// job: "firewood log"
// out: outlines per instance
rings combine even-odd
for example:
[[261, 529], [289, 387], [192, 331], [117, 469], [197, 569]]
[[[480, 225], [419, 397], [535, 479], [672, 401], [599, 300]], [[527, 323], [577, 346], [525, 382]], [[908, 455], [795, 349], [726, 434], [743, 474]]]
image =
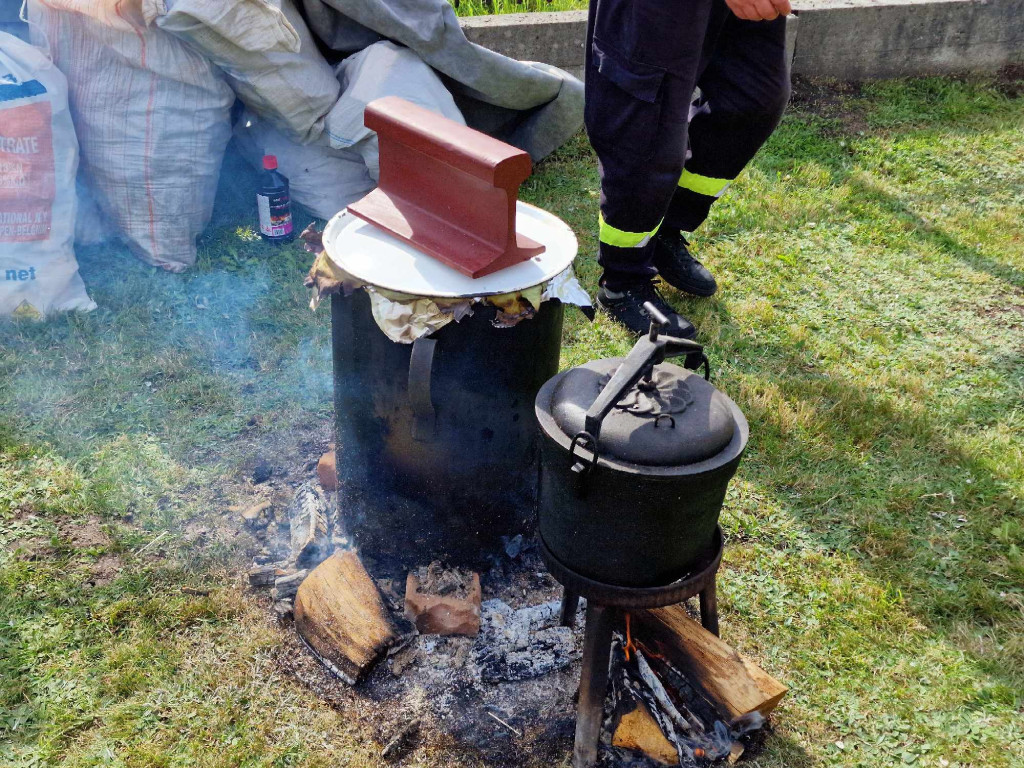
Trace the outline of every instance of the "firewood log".
[[766, 717], [778, 704], [788, 689], [757, 666], [689, 617], [684, 606], [677, 605], [664, 608], [637, 611], [633, 614], [638, 624], [636, 635], [668, 659], [690, 679], [725, 716], [732, 720], [757, 712]]
[[369, 670], [378, 659], [401, 640], [402, 636], [380, 595], [375, 583], [366, 571], [355, 551], [335, 552], [309, 574], [298, 589], [295, 601], [295, 624], [297, 632], [322, 663], [332, 672], [352, 686]]

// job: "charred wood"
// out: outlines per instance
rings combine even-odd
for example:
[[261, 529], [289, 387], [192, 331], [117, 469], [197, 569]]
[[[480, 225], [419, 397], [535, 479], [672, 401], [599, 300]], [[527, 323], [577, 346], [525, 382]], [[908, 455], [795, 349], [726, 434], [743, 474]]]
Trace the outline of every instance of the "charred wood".
[[398, 759], [409, 749], [415, 736], [418, 734], [421, 724], [419, 719], [414, 719], [401, 729], [388, 743], [383, 749], [380, 756], [385, 760], [392, 761]]
[[294, 598], [300, 586], [309, 574], [308, 570], [303, 569], [299, 571], [281, 576], [275, 579], [274, 584], [274, 588], [271, 592], [272, 597], [277, 601], [288, 600]]
[[299, 487], [289, 510], [291, 545], [291, 555], [297, 567], [302, 568], [314, 567], [329, 556], [332, 550], [328, 526], [328, 504], [326, 498], [313, 484], [306, 482]]
[[756, 712], [765, 717], [778, 705], [788, 689], [721, 640], [690, 619], [683, 605], [675, 605], [670, 607], [638, 611], [634, 614], [646, 643], [694, 684], [730, 723]]
[[278, 577], [285, 574], [276, 565], [271, 564], [267, 565], [261, 565], [250, 569], [248, 573], [248, 581], [251, 587], [265, 587], [272, 586]]
[[296, 631], [318, 659], [333, 673], [352, 686], [389, 650], [401, 641], [402, 633], [394, 621], [373, 580], [354, 551], [337, 552], [312, 571], [299, 588], [295, 602]]

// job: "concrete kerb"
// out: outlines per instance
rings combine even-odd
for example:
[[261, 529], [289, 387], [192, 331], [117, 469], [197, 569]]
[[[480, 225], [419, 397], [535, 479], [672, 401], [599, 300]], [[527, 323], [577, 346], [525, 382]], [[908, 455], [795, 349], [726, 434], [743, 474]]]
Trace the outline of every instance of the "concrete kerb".
[[1006, 66], [1024, 61], [1024, 0], [885, 0], [873, 2], [866, 0], [803, 0], [798, 6], [800, 21], [794, 64], [795, 73], [849, 80], [974, 72], [994, 72]]
[[577, 76], [581, 76], [584, 64], [584, 46], [587, 22], [587, 11], [561, 11], [467, 17], [460, 19], [461, 26], [470, 41], [517, 60], [543, 62], [564, 69]]
[[[994, 72], [1007, 65], [1024, 63], [1024, 0], [799, 0], [787, 25], [787, 44], [794, 74], [850, 80], [972, 72]], [[516, 59], [548, 62], [580, 76], [583, 68], [586, 10], [554, 13], [507, 14], [460, 19], [463, 29], [471, 41]]]

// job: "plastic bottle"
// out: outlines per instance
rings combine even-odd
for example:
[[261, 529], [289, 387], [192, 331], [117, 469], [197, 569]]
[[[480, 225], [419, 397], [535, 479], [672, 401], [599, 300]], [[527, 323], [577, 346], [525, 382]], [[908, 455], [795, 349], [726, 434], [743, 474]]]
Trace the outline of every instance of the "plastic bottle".
[[266, 241], [276, 243], [291, 241], [294, 237], [290, 200], [289, 184], [287, 178], [277, 171], [277, 159], [275, 155], [265, 155], [263, 159], [264, 172], [261, 177], [257, 197], [260, 235]]

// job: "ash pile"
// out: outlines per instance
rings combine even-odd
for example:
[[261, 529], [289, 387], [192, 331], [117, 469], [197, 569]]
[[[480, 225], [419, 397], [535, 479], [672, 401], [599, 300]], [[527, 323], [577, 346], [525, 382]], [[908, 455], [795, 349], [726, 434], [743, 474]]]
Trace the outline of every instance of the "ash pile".
[[[299, 485], [289, 506], [277, 512], [265, 503], [242, 513], [246, 523], [264, 546], [247, 576], [253, 590], [268, 590], [277, 619], [295, 630], [297, 641], [285, 654], [284, 664], [297, 679], [333, 703], [362, 711], [371, 722], [383, 759], [398, 763], [422, 751], [449, 750], [478, 757], [487, 764], [509, 766], [562, 760], [572, 747], [583, 638], [581, 606], [574, 629], [560, 624], [561, 587], [546, 571], [534, 540], [520, 536], [505, 539], [490, 568], [479, 572], [432, 562], [405, 571], [361, 556], [351, 547], [336, 516], [333, 452], [320, 459], [317, 475]], [[756, 667], [690, 619], [683, 605], [641, 612], [617, 634], [613, 648], [600, 757], [601, 766], [637, 767], [662, 765], [701, 766], [735, 761], [756, 751], [763, 737], [764, 716], [786, 692], [749, 673]]]

